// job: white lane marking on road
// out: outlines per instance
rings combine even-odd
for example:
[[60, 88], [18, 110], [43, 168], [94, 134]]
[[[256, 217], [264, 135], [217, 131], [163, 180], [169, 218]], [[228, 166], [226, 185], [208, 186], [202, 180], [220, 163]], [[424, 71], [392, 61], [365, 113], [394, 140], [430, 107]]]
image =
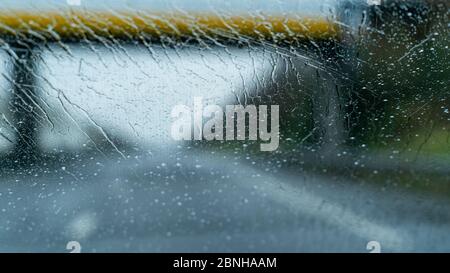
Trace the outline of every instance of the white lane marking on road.
[[277, 202], [288, 206], [293, 211], [315, 217], [333, 225], [343, 229], [363, 239], [380, 241], [384, 248], [395, 250], [413, 249], [412, 240], [408, 240], [401, 232], [391, 227], [375, 223], [363, 217], [352, 212], [349, 207], [344, 207], [336, 203], [332, 203], [312, 193], [301, 190], [287, 183], [283, 183], [281, 179], [270, 176], [265, 176], [265, 183], [260, 183], [256, 189], [266, 196]]

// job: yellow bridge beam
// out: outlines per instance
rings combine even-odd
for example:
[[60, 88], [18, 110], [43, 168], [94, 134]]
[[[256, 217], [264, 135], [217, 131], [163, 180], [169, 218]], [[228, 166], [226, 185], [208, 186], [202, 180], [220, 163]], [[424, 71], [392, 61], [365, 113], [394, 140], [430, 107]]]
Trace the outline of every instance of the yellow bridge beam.
[[239, 15], [227, 16], [198, 13], [174, 13], [126, 12], [104, 12], [68, 10], [59, 12], [32, 12], [18, 11], [0, 12], [0, 38], [9, 37], [16, 38], [31, 38], [44, 41], [52, 41], [94, 39], [125, 39], [138, 40], [144, 38], [161, 39], [165, 37], [173, 39], [203, 39], [207, 38], [233, 41], [244, 37], [256, 40], [279, 42], [288, 42], [307, 39], [319, 40], [339, 37], [339, 29], [337, 24], [325, 18], [319, 18], [295, 16], [260, 15], [262, 16]]

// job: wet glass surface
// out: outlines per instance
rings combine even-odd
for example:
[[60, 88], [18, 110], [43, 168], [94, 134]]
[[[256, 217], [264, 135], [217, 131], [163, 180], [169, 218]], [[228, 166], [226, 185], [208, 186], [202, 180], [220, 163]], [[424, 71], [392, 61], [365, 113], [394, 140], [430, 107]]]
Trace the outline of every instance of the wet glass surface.
[[[0, 252], [68, 252], [66, 246], [69, 241], [77, 241], [85, 252], [365, 252], [369, 241], [377, 241], [383, 252], [450, 251], [450, 81], [450, 14], [448, 1], [279, 0], [275, 1], [174, 1], [140, 0], [131, 1], [1, 1], [0, 6], [0, 232]], [[239, 139], [240, 134], [251, 136], [252, 114], [242, 120], [248, 121], [233, 139], [196, 139], [196, 102], [200, 97], [203, 105], [224, 109], [229, 105], [271, 109], [264, 119], [258, 111], [256, 136]], [[174, 139], [173, 128], [177, 118], [173, 113], [182, 104], [189, 110], [189, 140]], [[261, 131], [264, 121], [270, 125], [271, 139], [263, 139]], [[280, 138], [271, 151], [264, 151], [262, 145]], [[209, 120], [202, 107], [200, 129]], [[275, 105], [279, 107], [278, 128], [274, 122]], [[222, 129], [216, 125], [214, 134]]]

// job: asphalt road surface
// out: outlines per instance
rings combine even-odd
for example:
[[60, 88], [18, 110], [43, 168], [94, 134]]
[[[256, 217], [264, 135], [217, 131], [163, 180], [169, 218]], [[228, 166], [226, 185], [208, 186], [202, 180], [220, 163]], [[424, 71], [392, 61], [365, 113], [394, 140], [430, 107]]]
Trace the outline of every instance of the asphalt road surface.
[[24, 170], [2, 175], [0, 186], [0, 251], [49, 252], [68, 252], [65, 245], [70, 241], [79, 241], [83, 252], [126, 251], [165, 252], [286, 252], [338, 252], [342, 251], [367, 252], [366, 246], [369, 241], [379, 241], [382, 252], [401, 251], [449, 251], [450, 204], [445, 200], [362, 185], [348, 179], [342, 180], [307, 173], [269, 170], [250, 160], [235, 160], [232, 156], [193, 152], [182, 152], [178, 156], [156, 155], [145, 157], [105, 161], [93, 157], [64, 165], [51, 166], [38, 170]]

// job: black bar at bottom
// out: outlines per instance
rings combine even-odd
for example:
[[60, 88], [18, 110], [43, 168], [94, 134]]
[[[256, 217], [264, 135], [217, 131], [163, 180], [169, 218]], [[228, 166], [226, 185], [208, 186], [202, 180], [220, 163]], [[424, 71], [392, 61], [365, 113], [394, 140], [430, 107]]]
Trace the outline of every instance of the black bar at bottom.
[[[383, 272], [393, 264], [398, 264], [404, 271], [410, 268], [416, 268], [420, 266], [439, 266], [439, 262], [445, 263], [450, 258], [448, 254], [316, 254], [277, 254], [273, 253], [255, 254], [229, 254], [225, 253], [213, 254], [172, 253], [170, 254], [4, 254], [0, 256], [4, 267], [8, 262], [16, 269], [25, 266], [34, 269], [42, 269], [46, 272], [53, 269], [65, 271], [71, 269], [80, 272], [91, 272], [96, 267], [105, 273], [110, 268], [115, 270], [124, 269], [124, 272], [314, 272], [320, 270], [352, 270], [365, 271], [369, 269]], [[177, 266], [184, 261], [184, 267]], [[270, 260], [270, 265], [266, 262]], [[206, 264], [203, 268], [201, 264]]]

